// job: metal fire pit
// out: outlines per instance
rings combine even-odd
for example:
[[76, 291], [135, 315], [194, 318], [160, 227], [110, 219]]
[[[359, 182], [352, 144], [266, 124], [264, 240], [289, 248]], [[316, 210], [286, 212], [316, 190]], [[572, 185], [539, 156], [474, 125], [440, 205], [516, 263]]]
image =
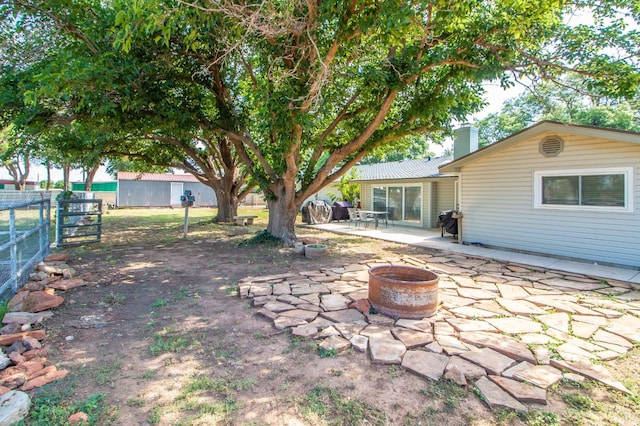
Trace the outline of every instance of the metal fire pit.
[[391, 317], [414, 319], [419, 319], [436, 314], [438, 303], [438, 285], [439, 277], [429, 270], [406, 266], [396, 265], [372, 267], [369, 271], [369, 300], [371, 304], [378, 312]]

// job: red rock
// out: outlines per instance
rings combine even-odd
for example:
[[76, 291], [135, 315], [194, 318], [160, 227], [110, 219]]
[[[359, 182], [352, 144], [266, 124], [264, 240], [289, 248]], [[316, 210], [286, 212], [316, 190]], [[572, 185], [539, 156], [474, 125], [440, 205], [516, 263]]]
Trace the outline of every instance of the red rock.
[[36, 339], [32, 337], [26, 336], [22, 341], [22, 343], [26, 350], [31, 350], [38, 349], [42, 348], [42, 344]]
[[49, 279], [49, 283], [52, 283], [58, 281], [62, 279], [62, 276], [58, 275], [54, 275], [56, 276], [51, 276]]
[[53, 253], [55, 254], [51, 254], [44, 259], [45, 262], [66, 262], [68, 259], [68, 254], [60, 253]]
[[[52, 294], [48, 294], [47, 290], [40, 292], [30, 292], [24, 299], [22, 305], [24, 311], [29, 312], [38, 312], [58, 307], [58, 306], [64, 302], [64, 298]], [[55, 291], [52, 288], [51, 291]]]
[[[25, 373], [20, 371], [12, 370], [15, 373], [4, 375], [0, 380], [0, 386], [6, 387], [10, 389], [14, 389], [21, 386], [27, 382], [27, 377]], [[3, 373], [6, 371], [17, 367], [11, 367], [4, 370]]]
[[25, 361], [18, 365], [18, 367], [26, 369], [25, 373], [29, 379], [35, 374], [43, 369], [46, 362], [46, 358], [35, 358], [29, 361]]
[[35, 378], [25, 383], [20, 389], [24, 391], [32, 390], [37, 387], [40, 387], [52, 382], [66, 377], [70, 373], [66, 370], [58, 370]]
[[71, 279], [66, 279], [60, 280], [50, 284], [48, 287], [58, 290], [67, 291], [67, 290], [86, 285], [85, 281], [80, 278], [73, 278]]
[[370, 312], [371, 305], [368, 299], [359, 299], [354, 302], [351, 303], [347, 306], [350, 308], [354, 308], [367, 316]]
[[35, 378], [52, 373], [56, 371], [57, 371], [57, 367], [54, 365], [50, 365], [34, 373], [33, 375], [29, 376], [29, 380], [35, 379]]
[[40, 340], [44, 339], [45, 335], [45, 330], [35, 330], [19, 333], [3, 335], [0, 335], [0, 346], [10, 345], [17, 340], [21, 340], [27, 337], [31, 337]]
[[39, 357], [44, 356], [48, 354], [48, 347], [44, 347], [46, 348], [36, 349], [30, 350], [23, 353], [22, 355], [27, 361], [32, 359], [36, 357]]
[[36, 281], [31, 281], [26, 283], [23, 287], [24, 290], [29, 291], [41, 291], [45, 288], [48, 283], [48, 279], [44, 279], [46, 280]]
[[25, 358], [17, 351], [12, 351], [7, 355], [14, 365], [17, 365], [25, 361]]
[[20, 291], [13, 297], [12, 297], [8, 303], [8, 310], [11, 312], [16, 312], [23, 311], [23, 308], [22, 310], [24, 300], [28, 295], [31, 292], [27, 291]]
[[45, 294], [51, 295], [55, 295], [55, 289], [51, 287], [48, 287], [42, 290]]
[[10, 388], [4, 386], [0, 386], [0, 396], [4, 395], [5, 394], [11, 390], [12, 389], [8, 389]]
[[71, 425], [87, 423], [88, 425], [88, 416], [86, 413], [82, 412], [78, 412], [71, 415], [68, 419], [68, 423], [72, 424]]

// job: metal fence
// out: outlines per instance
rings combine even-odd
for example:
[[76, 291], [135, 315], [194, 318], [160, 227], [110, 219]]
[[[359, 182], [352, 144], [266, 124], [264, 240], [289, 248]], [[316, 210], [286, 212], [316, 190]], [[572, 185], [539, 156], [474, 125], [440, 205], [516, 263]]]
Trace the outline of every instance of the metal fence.
[[98, 242], [101, 240], [102, 223], [102, 200], [90, 199], [61, 199], [57, 201], [56, 222], [56, 246], [76, 245], [85, 243]]
[[41, 262], [50, 252], [50, 216], [51, 204], [49, 198], [41, 200], [18, 203], [0, 202], [0, 300], [5, 300], [14, 293], [27, 281], [29, 274], [37, 263]]

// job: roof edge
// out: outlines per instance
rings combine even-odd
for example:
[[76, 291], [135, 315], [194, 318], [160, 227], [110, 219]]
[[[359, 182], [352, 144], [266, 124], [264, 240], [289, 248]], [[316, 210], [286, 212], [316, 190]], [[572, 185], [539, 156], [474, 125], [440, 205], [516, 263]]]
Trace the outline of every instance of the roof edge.
[[459, 172], [462, 166], [483, 156], [506, 148], [543, 132], [564, 132], [579, 135], [598, 137], [623, 142], [635, 143], [640, 144], [640, 133], [630, 131], [585, 125], [566, 123], [548, 120], [544, 120], [496, 142], [439, 167], [440, 173], [452, 173]]

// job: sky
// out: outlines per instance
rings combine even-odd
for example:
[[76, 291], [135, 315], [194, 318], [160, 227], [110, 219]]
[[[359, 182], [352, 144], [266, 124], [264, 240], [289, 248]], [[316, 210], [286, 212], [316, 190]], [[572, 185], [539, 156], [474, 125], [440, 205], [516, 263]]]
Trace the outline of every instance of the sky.
[[[499, 112], [502, 107], [503, 102], [510, 98], [517, 96], [523, 90], [522, 86], [517, 85], [506, 90], [504, 90], [500, 87], [498, 82], [494, 83], [488, 83], [485, 85], [487, 92], [485, 96], [488, 104], [480, 113], [476, 114], [469, 118], [469, 122], [475, 122], [492, 113]], [[46, 167], [34, 165], [33, 164], [27, 181], [41, 181], [46, 179]], [[430, 149], [438, 156], [442, 155], [445, 150], [452, 147], [452, 140], [447, 140], [443, 145], [431, 144]], [[93, 182], [102, 182], [115, 180], [106, 172], [106, 167], [101, 167], [95, 177]], [[71, 172], [71, 182], [78, 182], [83, 181], [82, 173], [79, 169]], [[59, 181], [63, 179], [62, 170], [58, 169], [52, 169], [51, 176], [52, 181]], [[11, 179], [6, 169], [0, 166], [0, 179]]]

